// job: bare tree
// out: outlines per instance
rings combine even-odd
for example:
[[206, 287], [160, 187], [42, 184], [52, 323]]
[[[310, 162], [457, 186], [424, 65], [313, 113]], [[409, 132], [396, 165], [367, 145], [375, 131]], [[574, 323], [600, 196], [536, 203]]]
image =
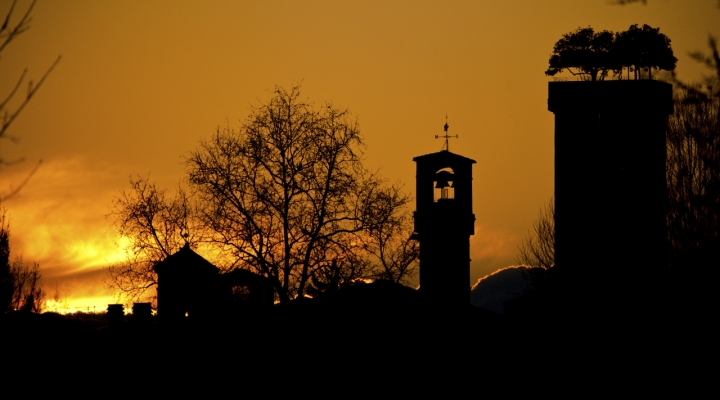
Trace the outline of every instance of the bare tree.
[[154, 292], [149, 292], [157, 283], [157, 276], [152, 267], [178, 250], [186, 243], [195, 244], [201, 240], [201, 231], [197, 217], [197, 213], [190, 197], [180, 187], [174, 197], [168, 198], [165, 190], [158, 188], [146, 178], [130, 179], [130, 190], [121, 192], [119, 196], [115, 198], [111, 215], [114, 219], [114, 225], [120, 238], [124, 242], [127, 259], [109, 267], [109, 279], [105, 282], [119, 294], [121, 299], [127, 301], [156, 296]]
[[23, 263], [22, 257], [18, 257], [13, 263], [11, 267], [11, 273], [14, 280], [13, 293], [13, 297], [11, 305], [12, 309], [38, 313], [44, 309], [45, 292], [42, 285], [42, 276], [40, 272], [40, 265], [36, 262], [29, 266]]
[[10, 261], [9, 228], [6, 216], [6, 212], [4, 209], [0, 209], [0, 312], [4, 313], [8, 311], [12, 310], [12, 303], [14, 295], [14, 278], [12, 274], [12, 267]]
[[689, 85], [678, 81], [675, 97], [675, 109], [669, 120], [667, 135], [667, 177], [669, 197], [669, 210], [667, 219], [670, 249], [670, 262], [672, 268], [704, 268], [708, 265], [716, 264], [720, 253], [720, 170], [720, 58], [715, 40], [710, 36], [709, 43], [711, 55], [707, 56], [699, 52], [693, 53], [694, 57], [702, 62], [714, 73], [707, 77], [704, 87], [700, 85]]
[[530, 281], [530, 285], [525, 290], [530, 291], [546, 288], [561, 279], [555, 267], [555, 202], [553, 194], [549, 200], [540, 210], [532, 228], [523, 239], [518, 248], [519, 253], [515, 260], [518, 264], [528, 266], [522, 272], [523, 276]]
[[361, 261], [364, 250], [363, 236], [387, 223], [396, 211], [409, 201], [396, 187], [388, 185], [375, 174], [368, 172], [362, 165], [362, 142], [358, 124], [347, 111], [325, 103], [319, 110], [300, 98], [300, 89], [296, 86], [289, 91], [277, 86], [272, 99], [254, 110], [240, 130], [220, 129], [193, 152], [187, 161], [190, 182], [195, 186], [203, 203], [203, 219], [209, 228], [211, 240], [229, 250], [236, 262], [234, 267], [246, 268], [272, 279], [281, 302], [304, 296], [316, 280], [330, 286], [362, 275], [367, 265]]
[[[27, 74], [27, 68], [22, 72], [14, 87], [9, 94], [0, 104], [0, 114], [2, 114], [2, 125], [0, 125], [0, 139], [7, 138], [7, 130], [41, 86], [50, 73], [60, 61], [61, 55], [54, 62], [47, 70], [36, 84], [32, 80], [28, 81], [26, 94], [24, 98], [18, 106], [13, 110], [8, 110], [8, 104], [14, 97], [23, 83]], [[35, 0], [29, 5], [24, 14], [16, 24], [10, 23], [18, 0], [14, 0], [11, 5], [0, 28], [0, 53], [15, 39], [21, 34], [30, 28], [31, 17], [31, 13], [37, 1]]]
[[[32, 79], [27, 82], [27, 89], [24, 98], [21, 99], [17, 105], [12, 106], [13, 100], [25, 81], [28, 72], [27, 68], [21, 73], [15, 84], [10, 92], [0, 103], [0, 115], [2, 119], [0, 122], [0, 139], [6, 139], [17, 140], [17, 138], [7, 135], [8, 129], [24, 109], [31, 99], [37, 92], [48, 76], [60, 61], [61, 56], [58, 57], [35, 84]], [[37, 1], [33, 0], [17, 22], [13, 22], [13, 17], [18, 0], [13, 0], [0, 28], [0, 53], [13, 41], [20, 35], [30, 28], [31, 17], [31, 13]], [[40, 162], [31, 171], [26, 178], [7, 193], [0, 196], [0, 200], [6, 199], [17, 193], [25, 185], [38, 169]], [[0, 157], [0, 165], [8, 163]]]
[[526, 236], [519, 247], [519, 254], [516, 259], [518, 263], [534, 267], [538, 267], [546, 269], [554, 266], [555, 234], [555, 212], [554, 195], [543, 207], [540, 211], [531, 231]]
[[367, 248], [374, 263], [374, 272], [373, 276], [377, 279], [389, 280], [395, 283], [408, 284], [418, 272], [419, 242], [411, 237], [413, 233], [413, 224], [408, 214], [398, 210], [387, 222], [369, 231], [368, 235]]
[[[713, 36], [709, 34], [708, 41], [708, 46], [710, 50], [710, 55], [706, 54], [700, 51], [695, 51], [690, 53], [691, 57], [705, 66], [711, 71], [711, 75], [705, 77], [704, 82], [708, 92], [716, 97], [720, 96], [720, 54], [718, 50], [717, 39]], [[702, 91], [698, 91], [697, 84], [694, 88], [692, 85], [683, 84], [682, 82], [676, 82], [680, 88], [702, 100], [710, 100], [705, 97]]]
[[13, 263], [9, 262], [10, 251], [9, 242], [9, 225], [6, 217], [6, 213], [3, 209], [0, 213], [0, 302], [1, 312], [20, 310], [31, 312], [41, 312], [44, 305], [45, 293], [42, 284], [42, 277], [39, 264], [34, 262], [32, 266], [27, 266], [19, 256]]

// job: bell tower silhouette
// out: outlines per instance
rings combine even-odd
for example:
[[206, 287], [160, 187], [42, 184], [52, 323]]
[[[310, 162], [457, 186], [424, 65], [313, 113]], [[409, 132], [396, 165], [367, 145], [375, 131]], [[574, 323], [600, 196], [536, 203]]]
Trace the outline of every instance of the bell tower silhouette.
[[420, 243], [420, 291], [429, 305], [447, 308], [467, 308], [470, 300], [470, 250], [469, 237], [474, 234], [474, 225], [475, 217], [472, 210], [472, 165], [476, 161], [450, 152], [447, 132], [449, 127], [446, 122], [445, 127], [445, 149], [439, 152], [418, 156], [412, 159], [416, 162], [416, 210], [414, 214], [414, 237]]

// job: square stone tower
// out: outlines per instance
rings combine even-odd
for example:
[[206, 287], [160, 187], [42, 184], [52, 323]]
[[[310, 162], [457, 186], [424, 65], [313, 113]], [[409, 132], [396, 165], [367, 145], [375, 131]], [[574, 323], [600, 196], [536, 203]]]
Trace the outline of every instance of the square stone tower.
[[[666, 213], [667, 203], [666, 176], [666, 131], [668, 115], [673, 112], [672, 85], [652, 80], [620, 80], [614, 81], [549, 82], [548, 109], [555, 114], [555, 248], [556, 266], [578, 279], [578, 284], [598, 287], [624, 289], [626, 294], [632, 292], [650, 274], [667, 264], [667, 247]], [[613, 296], [612, 290], [607, 290], [607, 296]]]

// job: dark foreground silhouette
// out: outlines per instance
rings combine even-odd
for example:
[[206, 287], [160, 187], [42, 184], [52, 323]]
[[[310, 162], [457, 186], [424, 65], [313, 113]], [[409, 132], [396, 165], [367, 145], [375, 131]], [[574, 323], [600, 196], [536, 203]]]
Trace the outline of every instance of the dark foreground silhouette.
[[126, 316], [122, 323], [109, 328], [107, 319], [76, 315], [14, 313], [2, 316], [3, 339], [14, 345], [4, 354], [22, 364], [42, 360], [70, 360], [78, 365], [79, 371], [105, 374], [111, 371], [174, 371], [187, 379], [196, 374], [232, 374], [238, 382], [290, 375], [315, 379], [344, 378], [349, 386], [361, 378], [387, 379], [410, 375], [416, 379], [453, 376], [457, 379], [485, 371], [530, 371], [534, 374], [557, 373], [587, 374], [602, 370], [621, 375], [642, 371], [657, 378], [696, 364], [688, 364], [693, 357], [704, 352], [714, 329], [695, 312], [687, 312], [687, 302], [674, 300], [659, 287], [651, 307], [639, 310], [635, 304], [622, 308], [594, 309], [595, 299], [584, 298], [578, 290], [566, 287], [559, 283], [520, 297], [506, 306], [506, 314], [500, 315], [471, 306], [452, 312], [424, 303], [416, 291], [386, 282], [350, 286], [333, 293], [260, 312], [200, 323], [189, 319], [180, 324], [163, 324], [152, 318], [142, 321]]

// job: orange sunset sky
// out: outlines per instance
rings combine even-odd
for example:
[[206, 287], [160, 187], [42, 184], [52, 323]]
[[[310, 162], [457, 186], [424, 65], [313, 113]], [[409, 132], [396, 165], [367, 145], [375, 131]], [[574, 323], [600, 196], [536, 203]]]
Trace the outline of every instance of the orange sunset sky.
[[[108, 265], [123, 256], [109, 213], [113, 199], [134, 175], [148, 176], [160, 186], [172, 189], [185, 177], [184, 157], [220, 125], [239, 126], [253, 106], [269, 99], [276, 84], [287, 88], [302, 81], [302, 96], [319, 105], [327, 101], [350, 110], [358, 119], [366, 144], [366, 165], [414, 193], [414, 156], [440, 151], [443, 143], [433, 137], [441, 132], [447, 113], [452, 135], [450, 150], [478, 161], [474, 168], [475, 235], [471, 239], [471, 281], [514, 263], [518, 245], [553, 190], [553, 115], [547, 109], [547, 64], [554, 44], [562, 34], [583, 27], [621, 31], [636, 23], [652, 25], [670, 38], [678, 61], [677, 76], [687, 81], [699, 81], [704, 71], [687, 53], [707, 49], [707, 34], [720, 35], [720, 10], [716, 0], [648, 0], [648, 4], [612, 5], [609, 0], [411, 1], [38, 1], [30, 28], [2, 52], [0, 62], [0, 94], [6, 97], [25, 67], [36, 81], [61, 53], [63, 59], [8, 132], [19, 141], [0, 140], [0, 157], [9, 161], [25, 158], [24, 162], [0, 166], [0, 193], [8, 193], [42, 160], [39, 170], [23, 190], [3, 203], [10, 220], [12, 258], [21, 255], [26, 262], [39, 261], [49, 299], [58, 293], [66, 310], [96, 306], [98, 311], [114, 300], [103, 282]], [[0, 14], [4, 16], [12, 1], [0, 0]], [[31, 2], [19, 1], [16, 19]]]

